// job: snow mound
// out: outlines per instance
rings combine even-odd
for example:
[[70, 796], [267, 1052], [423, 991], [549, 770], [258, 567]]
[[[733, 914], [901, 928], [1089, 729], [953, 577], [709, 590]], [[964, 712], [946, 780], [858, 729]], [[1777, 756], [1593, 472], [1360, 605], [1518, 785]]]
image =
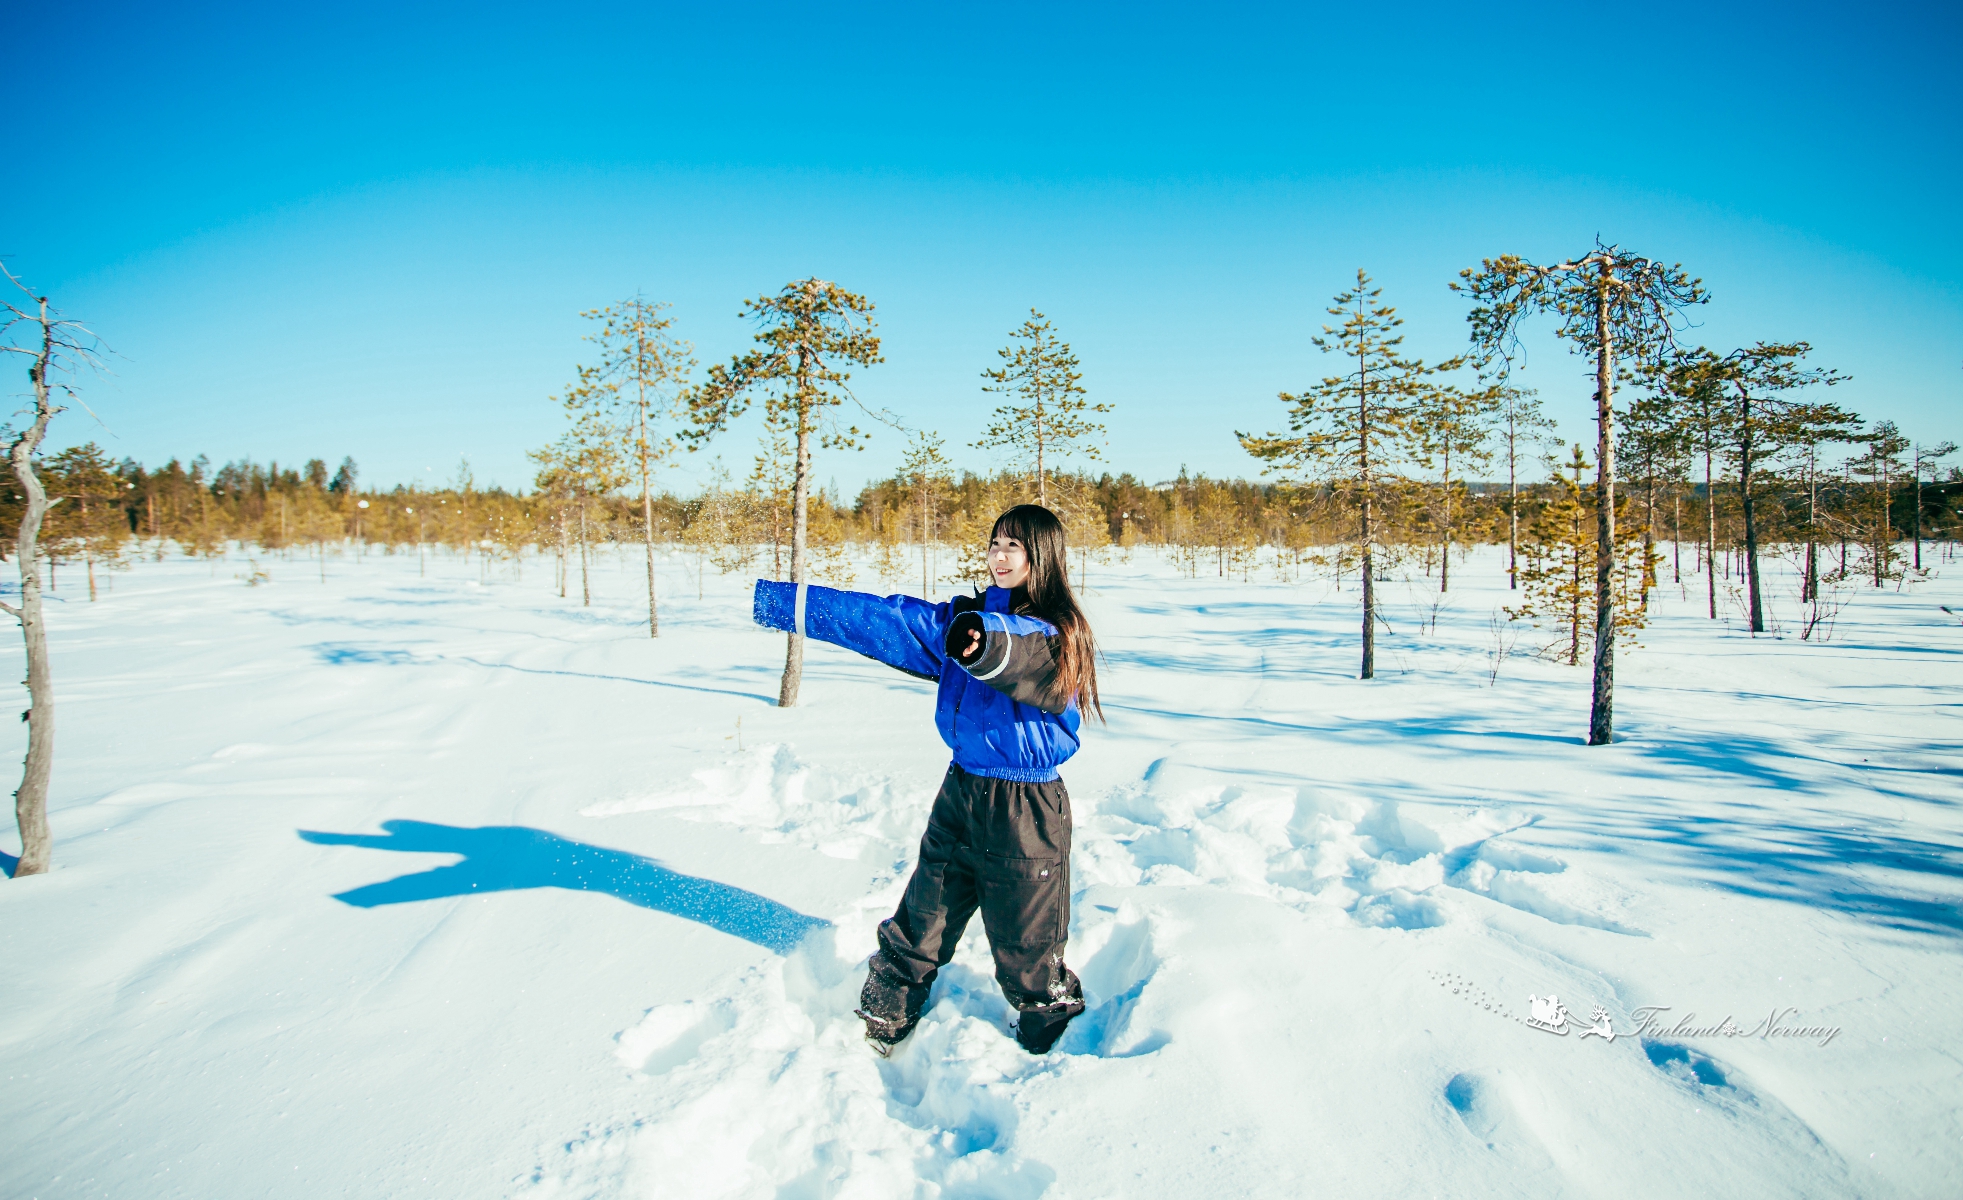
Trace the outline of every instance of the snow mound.
[[1151, 764], [1141, 782], [1117, 788], [1096, 802], [1091, 819], [1079, 822], [1078, 878], [1117, 885], [1205, 885], [1269, 898], [1299, 909], [1343, 912], [1368, 928], [1417, 929], [1445, 925], [1462, 907], [1456, 897], [1465, 892], [1555, 922], [1635, 935], [1643, 932], [1609, 914], [1626, 907], [1629, 897], [1567, 873], [1567, 863], [1546, 853], [1502, 840], [1505, 835], [1534, 824], [1534, 815], [1512, 806], [1479, 806], [1436, 817], [1417, 817], [1390, 799], [1368, 799], [1342, 790], [1234, 781], [1232, 775], [1162, 758]]
[[873, 774], [837, 772], [803, 762], [789, 745], [771, 744], [740, 752], [724, 765], [694, 772], [685, 788], [594, 804], [580, 810], [582, 815], [599, 818], [663, 810], [685, 819], [718, 822], [757, 831], [761, 841], [806, 844], [829, 856], [855, 860], [872, 844], [917, 841], [933, 792], [897, 784], [891, 778]]

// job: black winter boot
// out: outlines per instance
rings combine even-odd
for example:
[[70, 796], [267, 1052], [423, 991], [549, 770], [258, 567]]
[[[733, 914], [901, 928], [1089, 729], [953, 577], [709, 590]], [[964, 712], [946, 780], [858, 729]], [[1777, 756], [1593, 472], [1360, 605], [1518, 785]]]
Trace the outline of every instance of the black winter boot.
[[860, 1007], [854, 1011], [865, 1021], [867, 1041], [884, 1056], [909, 1035], [917, 1023], [929, 991], [928, 987], [913, 984], [887, 962], [883, 953], [875, 953], [868, 962], [868, 976], [862, 990]]
[[1020, 1006], [1015, 1032], [1017, 1042], [1030, 1053], [1040, 1055], [1048, 1053], [1063, 1034], [1069, 1021], [1085, 1010], [1080, 981], [1074, 973], [1065, 967], [1056, 987], [1051, 988], [1053, 998], [1045, 1002]]

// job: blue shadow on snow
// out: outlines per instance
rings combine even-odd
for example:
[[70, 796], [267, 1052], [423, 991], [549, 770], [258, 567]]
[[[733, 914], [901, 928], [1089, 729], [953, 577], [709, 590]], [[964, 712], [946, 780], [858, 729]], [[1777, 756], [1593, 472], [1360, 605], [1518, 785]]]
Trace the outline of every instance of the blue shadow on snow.
[[456, 827], [419, 821], [393, 820], [382, 823], [383, 835], [345, 834], [300, 830], [299, 837], [312, 844], [357, 846], [403, 852], [458, 854], [464, 861], [335, 894], [335, 899], [362, 908], [500, 891], [550, 887], [609, 894], [634, 905], [677, 916], [745, 940], [781, 955], [791, 952], [810, 932], [830, 924], [747, 890], [670, 870], [654, 860], [617, 850], [576, 842], [539, 829], [506, 826]]
[[336, 666], [362, 665], [421, 666], [460, 663], [481, 668], [507, 670], [536, 675], [552, 675], [626, 683], [750, 699], [776, 706], [776, 700], [768, 695], [662, 680], [553, 669], [523, 667], [509, 663], [489, 662], [468, 656], [422, 655], [404, 649], [364, 647], [346, 643], [322, 643], [311, 648], [324, 663]]

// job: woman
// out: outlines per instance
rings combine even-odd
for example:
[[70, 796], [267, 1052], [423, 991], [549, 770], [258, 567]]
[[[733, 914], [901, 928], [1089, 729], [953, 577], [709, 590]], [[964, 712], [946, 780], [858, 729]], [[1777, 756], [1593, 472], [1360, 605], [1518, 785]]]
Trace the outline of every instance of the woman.
[[1092, 632], [1068, 586], [1064, 532], [1053, 512], [1022, 504], [1000, 515], [993, 528], [987, 558], [992, 584], [983, 594], [935, 605], [907, 596], [884, 597], [766, 581], [756, 584], [755, 614], [758, 623], [839, 644], [914, 675], [939, 681], [936, 723], [954, 758], [936, 796], [913, 875], [895, 915], [881, 924], [858, 1011], [873, 1047], [885, 1055], [913, 1030], [940, 967], [950, 961], [969, 920], [980, 910], [996, 966], [996, 978], [1017, 1013], [1016, 1040], [1031, 1053], [1047, 1053], [1084, 1006], [1079, 980], [1063, 961], [1069, 918], [1070, 807], [1057, 767], [1078, 748], [1082, 706], [1099, 715]]

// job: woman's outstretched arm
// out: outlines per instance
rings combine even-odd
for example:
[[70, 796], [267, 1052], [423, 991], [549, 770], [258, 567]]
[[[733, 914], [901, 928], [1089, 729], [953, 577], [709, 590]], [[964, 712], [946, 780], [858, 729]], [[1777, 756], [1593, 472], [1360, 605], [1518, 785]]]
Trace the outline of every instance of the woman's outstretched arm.
[[948, 607], [903, 595], [882, 597], [815, 586], [758, 580], [755, 591], [754, 616], [757, 623], [771, 629], [796, 632], [847, 648], [906, 672], [928, 679], [938, 678], [945, 659], [944, 645]]

